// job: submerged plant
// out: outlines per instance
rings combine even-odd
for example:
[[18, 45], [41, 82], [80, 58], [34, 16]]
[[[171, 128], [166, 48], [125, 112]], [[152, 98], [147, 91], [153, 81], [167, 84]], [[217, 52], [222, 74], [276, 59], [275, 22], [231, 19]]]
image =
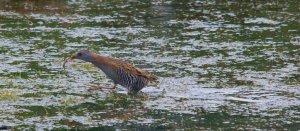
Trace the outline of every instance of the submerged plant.
[[94, 67], [94, 65], [89, 63], [72, 63], [72, 65], [71, 65], [73, 68], [82, 67], [86, 69], [90, 69]]
[[95, 67], [93, 66], [95, 65], [88, 63], [86, 63], [82, 65], [83, 68], [88, 69]]
[[82, 100], [82, 98], [74, 97], [68, 97], [66, 98], [65, 98], [59, 101], [61, 102], [61, 103], [65, 105], [76, 104], [80, 103]]
[[1, 92], [0, 95], [0, 100], [11, 100], [15, 101], [16, 100], [18, 96], [17, 95], [14, 91], [9, 90], [5, 90]]
[[6, 86], [9, 88], [21, 88], [23, 86], [17, 85], [12, 81], [14, 80], [9, 80], [6, 82]]

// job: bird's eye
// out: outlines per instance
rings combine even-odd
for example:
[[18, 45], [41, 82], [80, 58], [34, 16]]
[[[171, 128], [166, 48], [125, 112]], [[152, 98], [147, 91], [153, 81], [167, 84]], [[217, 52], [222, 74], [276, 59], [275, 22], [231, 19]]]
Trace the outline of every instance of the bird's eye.
[[81, 56], [82, 56], [82, 53], [79, 53], [76, 55]]

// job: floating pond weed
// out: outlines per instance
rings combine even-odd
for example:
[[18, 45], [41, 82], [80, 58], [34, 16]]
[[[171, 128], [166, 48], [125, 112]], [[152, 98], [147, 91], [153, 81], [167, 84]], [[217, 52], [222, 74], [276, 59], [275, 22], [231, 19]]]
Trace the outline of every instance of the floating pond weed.
[[0, 97], [0, 101], [5, 100], [11, 100], [15, 101], [18, 97], [18, 96], [15, 91], [9, 90], [3, 90], [2, 92], [1, 90]]
[[66, 97], [60, 100], [60, 102], [64, 105], [72, 105], [77, 104], [81, 102], [83, 98], [79, 97], [70, 96]]
[[94, 65], [89, 63], [84, 63], [86, 64], [82, 64], [82, 67], [86, 69], [89, 69], [94, 67]]
[[20, 85], [16, 85], [12, 80], [8, 80], [5, 85], [8, 87], [6, 88], [21, 88], [21, 86]]

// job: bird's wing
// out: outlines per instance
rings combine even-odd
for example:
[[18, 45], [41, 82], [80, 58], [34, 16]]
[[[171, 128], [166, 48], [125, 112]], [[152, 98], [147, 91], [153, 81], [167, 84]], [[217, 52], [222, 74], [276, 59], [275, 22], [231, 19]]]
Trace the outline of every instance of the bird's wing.
[[143, 77], [150, 81], [156, 81], [158, 78], [154, 75], [150, 73], [149, 72], [136, 67], [135, 67], [127, 62], [122, 60], [116, 59], [114, 59], [114, 60], [118, 66], [124, 70], [125, 71], [129, 73], [133, 74], [137, 76]]

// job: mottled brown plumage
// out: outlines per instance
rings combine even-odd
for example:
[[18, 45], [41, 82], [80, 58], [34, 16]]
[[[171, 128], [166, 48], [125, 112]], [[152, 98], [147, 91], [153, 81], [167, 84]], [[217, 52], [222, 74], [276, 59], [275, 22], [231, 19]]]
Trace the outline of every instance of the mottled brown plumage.
[[91, 85], [92, 89], [113, 89], [115, 88], [117, 84], [119, 84], [127, 88], [129, 92], [133, 93], [137, 93], [139, 91], [149, 83], [157, 80], [157, 77], [147, 71], [143, 70], [139, 68], [135, 67], [127, 62], [119, 59], [109, 57], [98, 55], [87, 50], [83, 50], [81, 51], [75, 55], [66, 59], [63, 65], [65, 69], [65, 64], [68, 60], [75, 59], [80, 59], [85, 61], [90, 62], [102, 70], [106, 75], [106, 76], [114, 81], [114, 86], [112, 87], [106, 87], [94, 85]]

